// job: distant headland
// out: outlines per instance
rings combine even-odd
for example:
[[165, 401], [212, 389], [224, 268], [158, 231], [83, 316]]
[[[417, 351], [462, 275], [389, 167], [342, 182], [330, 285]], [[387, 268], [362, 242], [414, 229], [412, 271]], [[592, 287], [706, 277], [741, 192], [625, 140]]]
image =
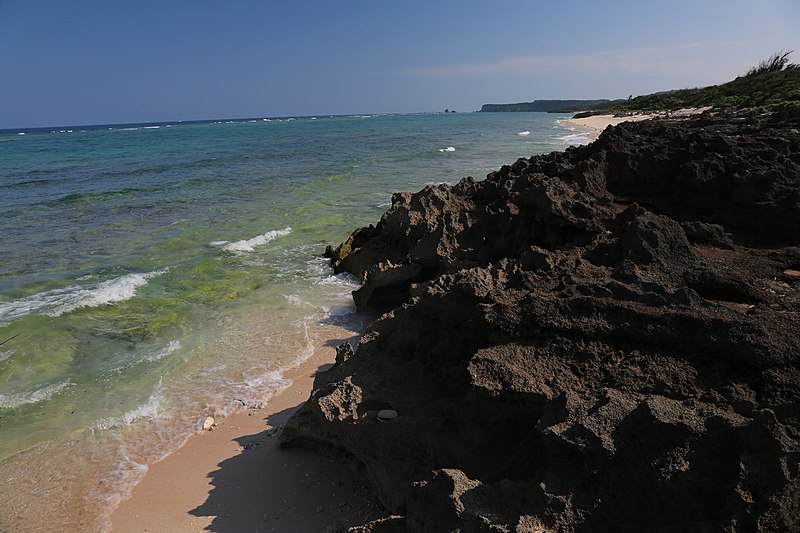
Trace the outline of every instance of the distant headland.
[[531, 102], [526, 102], [506, 104], [485, 104], [481, 107], [480, 112], [548, 112], [552, 113], [563, 112], [571, 112], [582, 111], [588, 109], [593, 109], [606, 106], [613, 101], [607, 99], [585, 100], [555, 100], [535, 100]]

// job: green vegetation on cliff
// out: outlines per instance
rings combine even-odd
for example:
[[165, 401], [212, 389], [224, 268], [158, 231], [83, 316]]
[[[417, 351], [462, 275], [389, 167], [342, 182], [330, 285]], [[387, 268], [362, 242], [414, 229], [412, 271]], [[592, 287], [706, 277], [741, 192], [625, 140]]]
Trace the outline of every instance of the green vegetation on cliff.
[[754, 108], [764, 112], [800, 106], [800, 65], [789, 63], [788, 59], [792, 51], [777, 53], [752, 68], [745, 74], [727, 83], [706, 87], [685, 89], [640, 96], [624, 101], [615, 101], [613, 105], [594, 108], [598, 110], [620, 112], [670, 110], [711, 106], [719, 108]]
[[556, 112], [585, 111], [581, 115], [612, 113], [647, 112], [706, 107], [733, 109], [751, 108], [761, 112], [776, 111], [800, 106], [800, 65], [788, 62], [793, 51], [781, 51], [760, 62], [744, 74], [729, 82], [713, 86], [666, 91], [619, 100], [540, 100], [526, 103], [510, 104], [485, 104], [480, 111], [537, 111]]

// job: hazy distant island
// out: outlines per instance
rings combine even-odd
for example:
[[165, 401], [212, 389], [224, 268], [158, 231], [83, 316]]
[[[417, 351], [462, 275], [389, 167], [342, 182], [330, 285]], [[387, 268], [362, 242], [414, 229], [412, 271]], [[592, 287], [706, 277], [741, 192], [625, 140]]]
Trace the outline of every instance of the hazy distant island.
[[526, 102], [506, 104], [483, 104], [479, 112], [548, 112], [552, 113], [561, 112], [574, 112], [608, 106], [612, 103], [612, 100], [606, 99], [584, 100], [564, 100], [555, 99], [551, 100], [535, 100], [531, 102]]

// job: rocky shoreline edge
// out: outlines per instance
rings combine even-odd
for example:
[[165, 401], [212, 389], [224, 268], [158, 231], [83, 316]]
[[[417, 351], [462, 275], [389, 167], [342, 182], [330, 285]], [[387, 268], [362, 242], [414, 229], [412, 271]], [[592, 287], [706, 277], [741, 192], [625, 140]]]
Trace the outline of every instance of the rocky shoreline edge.
[[350, 271], [364, 282], [354, 294], [356, 305], [385, 312], [367, 330], [356, 349], [341, 345], [333, 368], [317, 375], [311, 396], [287, 424], [281, 436], [282, 447], [308, 447], [346, 459], [364, 471], [379, 499], [394, 516], [360, 526], [357, 531], [800, 531], [800, 108], [769, 115], [708, 111], [698, 116], [624, 123], [607, 128], [593, 144], [516, 161], [478, 181], [467, 177], [456, 185], [429, 186], [417, 193], [398, 193], [377, 225], [356, 230], [344, 244], [327, 251], [337, 272]]

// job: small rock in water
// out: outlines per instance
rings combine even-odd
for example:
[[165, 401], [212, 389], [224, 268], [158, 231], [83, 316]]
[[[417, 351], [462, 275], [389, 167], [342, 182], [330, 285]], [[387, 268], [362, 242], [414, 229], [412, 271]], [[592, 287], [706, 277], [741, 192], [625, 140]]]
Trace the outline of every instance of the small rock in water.
[[212, 429], [216, 424], [215, 420], [213, 417], [209, 416], [207, 417], [206, 417], [203, 423], [203, 429], [204, 431], [208, 431]]
[[389, 409], [385, 409], [378, 412], [377, 417], [379, 421], [388, 421], [393, 419], [397, 417], [398, 415], [397, 411]]

